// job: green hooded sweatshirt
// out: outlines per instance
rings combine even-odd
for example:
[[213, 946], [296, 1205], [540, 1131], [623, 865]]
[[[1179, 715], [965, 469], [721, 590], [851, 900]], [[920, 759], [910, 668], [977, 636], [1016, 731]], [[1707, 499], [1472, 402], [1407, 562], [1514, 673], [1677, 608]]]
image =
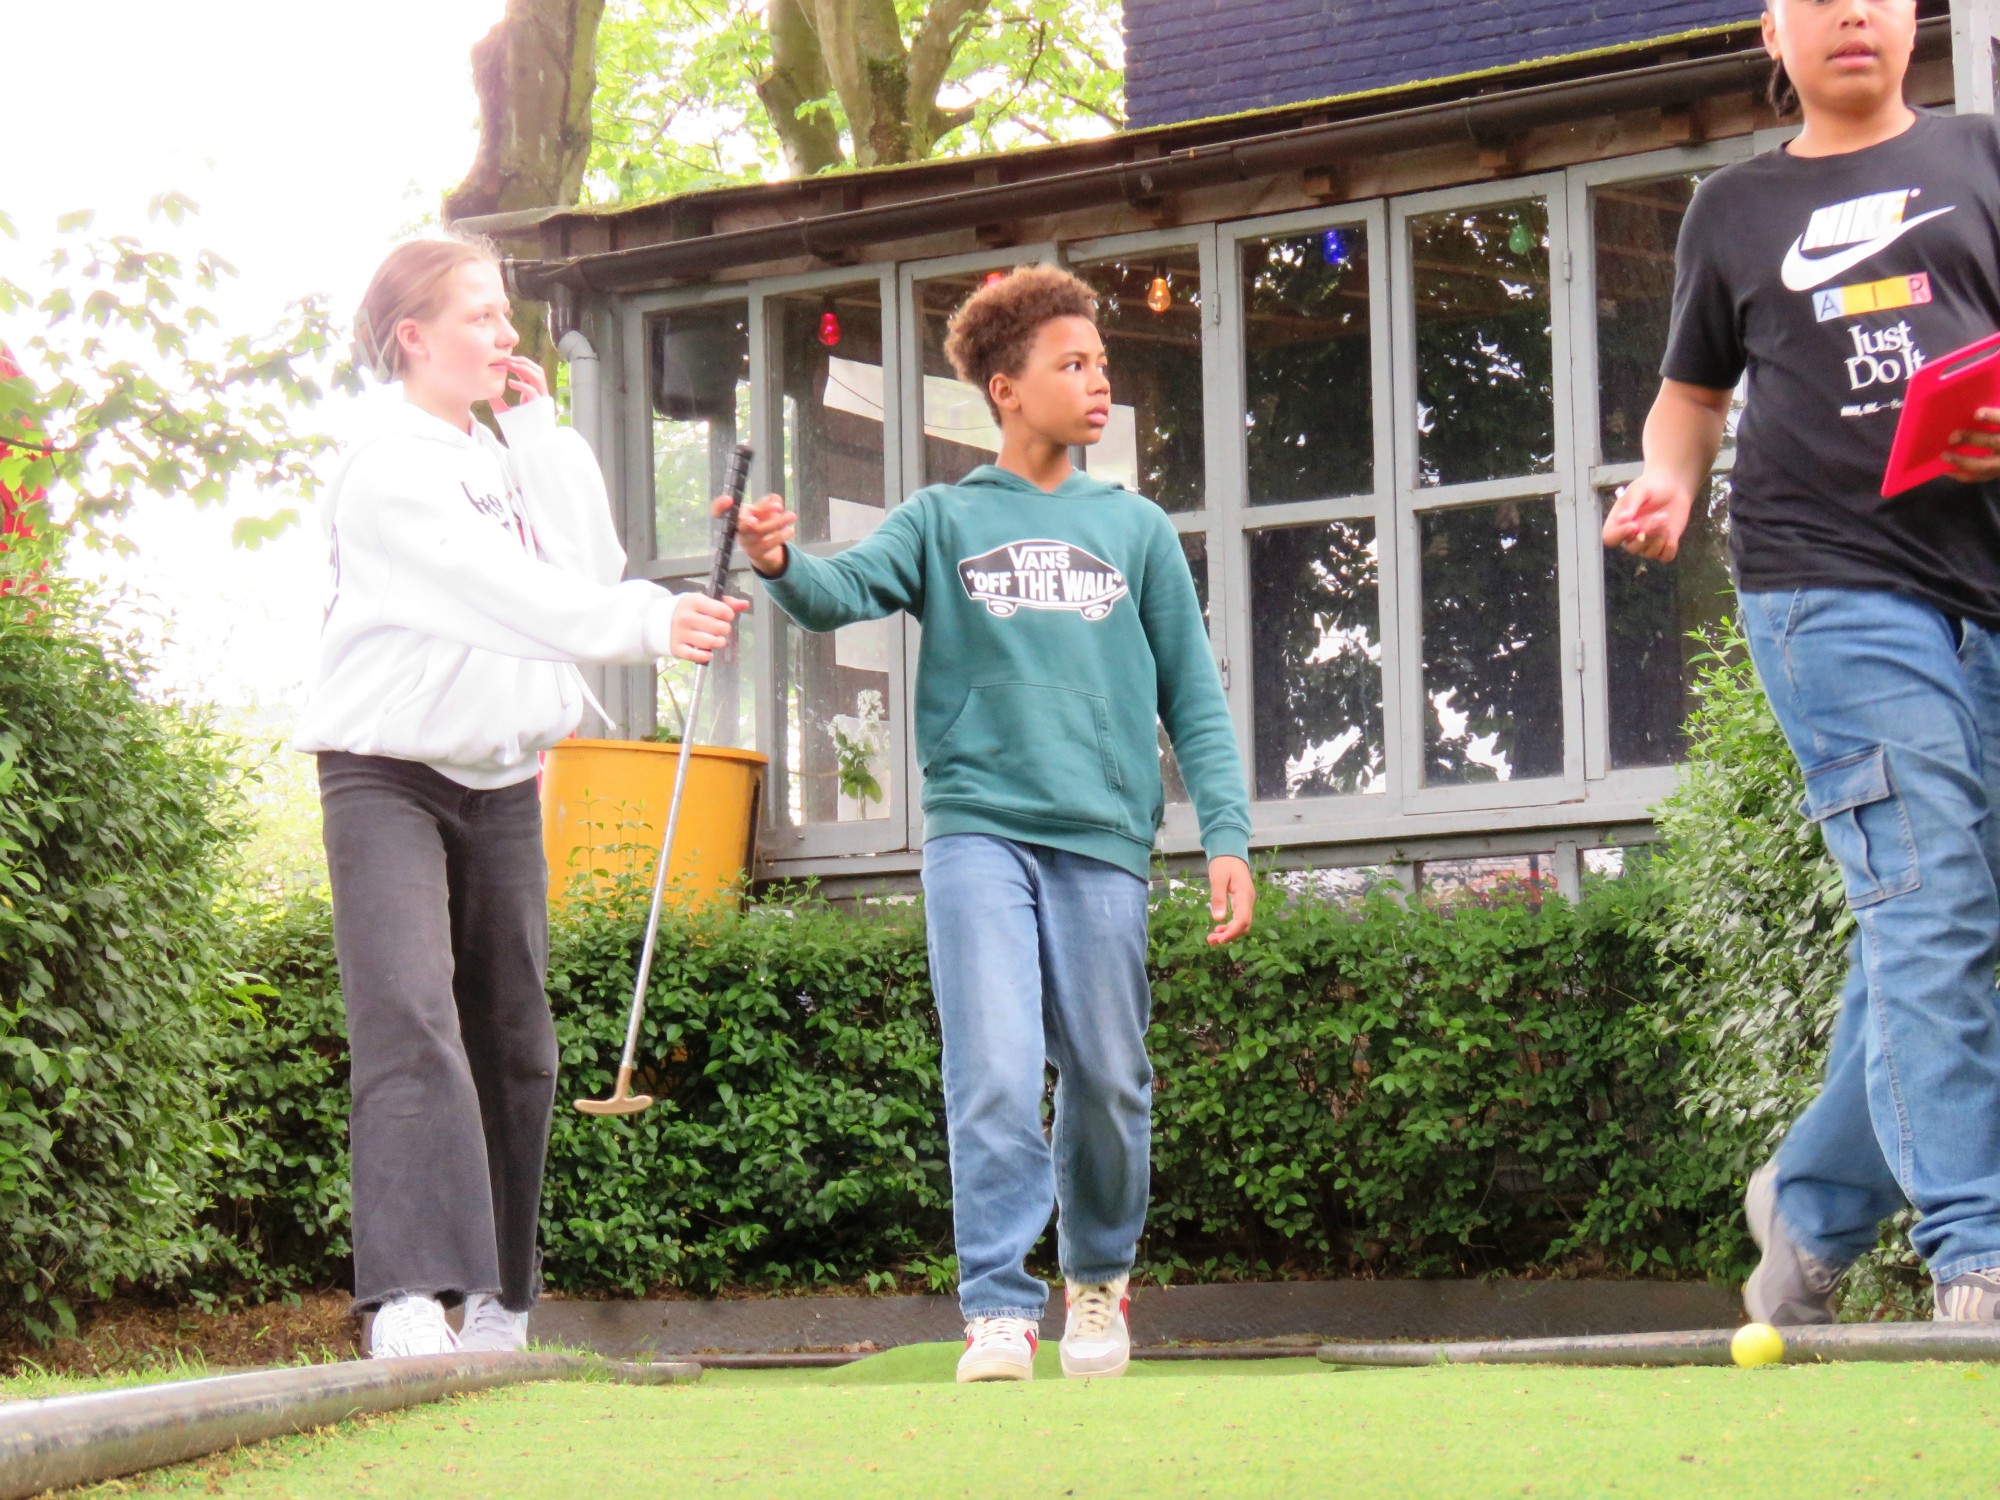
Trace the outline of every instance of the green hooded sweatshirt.
[[1248, 858], [1249, 817], [1242, 764], [1191, 576], [1174, 528], [1158, 506], [1124, 489], [1075, 472], [1052, 493], [990, 464], [952, 485], [927, 487], [893, 510], [869, 537], [831, 559], [788, 548], [785, 572], [764, 582], [774, 603], [804, 628], [820, 632], [905, 610], [923, 623], [915, 714], [927, 838], [974, 831], [1059, 848], [1114, 863], [1144, 878], [1164, 808], [1156, 725], [1164, 723], [1196, 808], [1205, 852]]

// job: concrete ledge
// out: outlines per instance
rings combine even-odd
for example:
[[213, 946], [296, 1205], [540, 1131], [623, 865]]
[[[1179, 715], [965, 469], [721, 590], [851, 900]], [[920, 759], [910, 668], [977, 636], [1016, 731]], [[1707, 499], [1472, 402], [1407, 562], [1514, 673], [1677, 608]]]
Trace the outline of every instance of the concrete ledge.
[[[1732, 1328], [1740, 1321], [1739, 1300], [1731, 1289], [1699, 1283], [1588, 1281], [1347, 1281], [1142, 1288], [1132, 1296], [1134, 1341], [1142, 1347], [1213, 1343], [1502, 1339]], [[544, 1300], [531, 1315], [532, 1337], [591, 1350], [608, 1357], [650, 1359], [705, 1353], [771, 1353], [958, 1340], [964, 1331], [955, 1298], [943, 1296], [815, 1296], [748, 1300], [606, 1302]], [[1042, 1325], [1045, 1338], [1060, 1337], [1062, 1314], [1059, 1295]]]

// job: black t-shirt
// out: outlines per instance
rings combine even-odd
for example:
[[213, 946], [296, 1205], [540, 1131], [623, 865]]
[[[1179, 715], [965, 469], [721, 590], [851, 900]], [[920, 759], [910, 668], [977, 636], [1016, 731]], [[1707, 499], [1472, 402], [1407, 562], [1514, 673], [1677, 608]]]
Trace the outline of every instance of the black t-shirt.
[[1752, 591], [1812, 587], [1890, 590], [2000, 630], [2000, 487], [1939, 480], [1885, 502], [1880, 487], [1910, 371], [2000, 329], [2000, 138], [1991, 115], [1943, 116], [1920, 112], [1913, 126], [1895, 138], [1856, 152], [1812, 159], [1773, 151], [1714, 173], [1693, 196], [1680, 234], [1672, 327], [1661, 373], [1668, 379], [1716, 389], [1733, 387], [1747, 366], [1750, 381], [1732, 478], [1732, 549], [1739, 587]]

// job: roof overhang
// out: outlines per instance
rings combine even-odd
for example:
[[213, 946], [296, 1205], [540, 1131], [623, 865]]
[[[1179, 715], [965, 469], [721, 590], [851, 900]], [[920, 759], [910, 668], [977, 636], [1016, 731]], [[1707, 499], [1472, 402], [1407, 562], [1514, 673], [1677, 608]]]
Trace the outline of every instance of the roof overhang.
[[[1016, 152], [709, 190], [643, 205], [606, 210], [550, 209], [463, 222], [465, 227], [510, 238], [539, 240], [540, 255], [509, 261], [510, 280], [522, 295], [541, 298], [658, 287], [774, 263], [846, 264], [867, 248], [1118, 204], [1144, 208], [1179, 194], [1305, 172], [1337, 183], [1347, 165], [1399, 152], [1458, 145], [1489, 161], [1506, 161], [1509, 144], [1538, 129], [1653, 109], [1693, 122], [1707, 100], [1761, 95], [1771, 71], [1754, 21], [1735, 25], [1404, 87]], [[1942, 0], [1920, 0], [1917, 62], [1950, 58], [1950, 23]]]

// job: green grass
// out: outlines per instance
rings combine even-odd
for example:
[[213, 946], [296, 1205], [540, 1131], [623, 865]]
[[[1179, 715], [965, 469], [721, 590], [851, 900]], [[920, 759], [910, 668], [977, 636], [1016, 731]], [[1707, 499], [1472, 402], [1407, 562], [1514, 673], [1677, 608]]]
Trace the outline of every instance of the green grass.
[[1336, 1372], [1310, 1361], [1137, 1365], [1127, 1380], [959, 1387], [949, 1382], [956, 1346], [905, 1348], [834, 1372], [713, 1372], [697, 1386], [648, 1388], [585, 1384], [522, 1387], [288, 1440], [93, 1493], [474, 1500], [671, 1495], [803, 1497], [960, 1496], [1192, 1497], [1196, 1496], [1481, 1497], [1489, 1496], [1808, 1497], [1854, 1494], [1937, 1497], [1993, 1494], [2000, 1485], [2000, 1368], [1918, 1364], [1616, 1371], [1481, 1367]]

